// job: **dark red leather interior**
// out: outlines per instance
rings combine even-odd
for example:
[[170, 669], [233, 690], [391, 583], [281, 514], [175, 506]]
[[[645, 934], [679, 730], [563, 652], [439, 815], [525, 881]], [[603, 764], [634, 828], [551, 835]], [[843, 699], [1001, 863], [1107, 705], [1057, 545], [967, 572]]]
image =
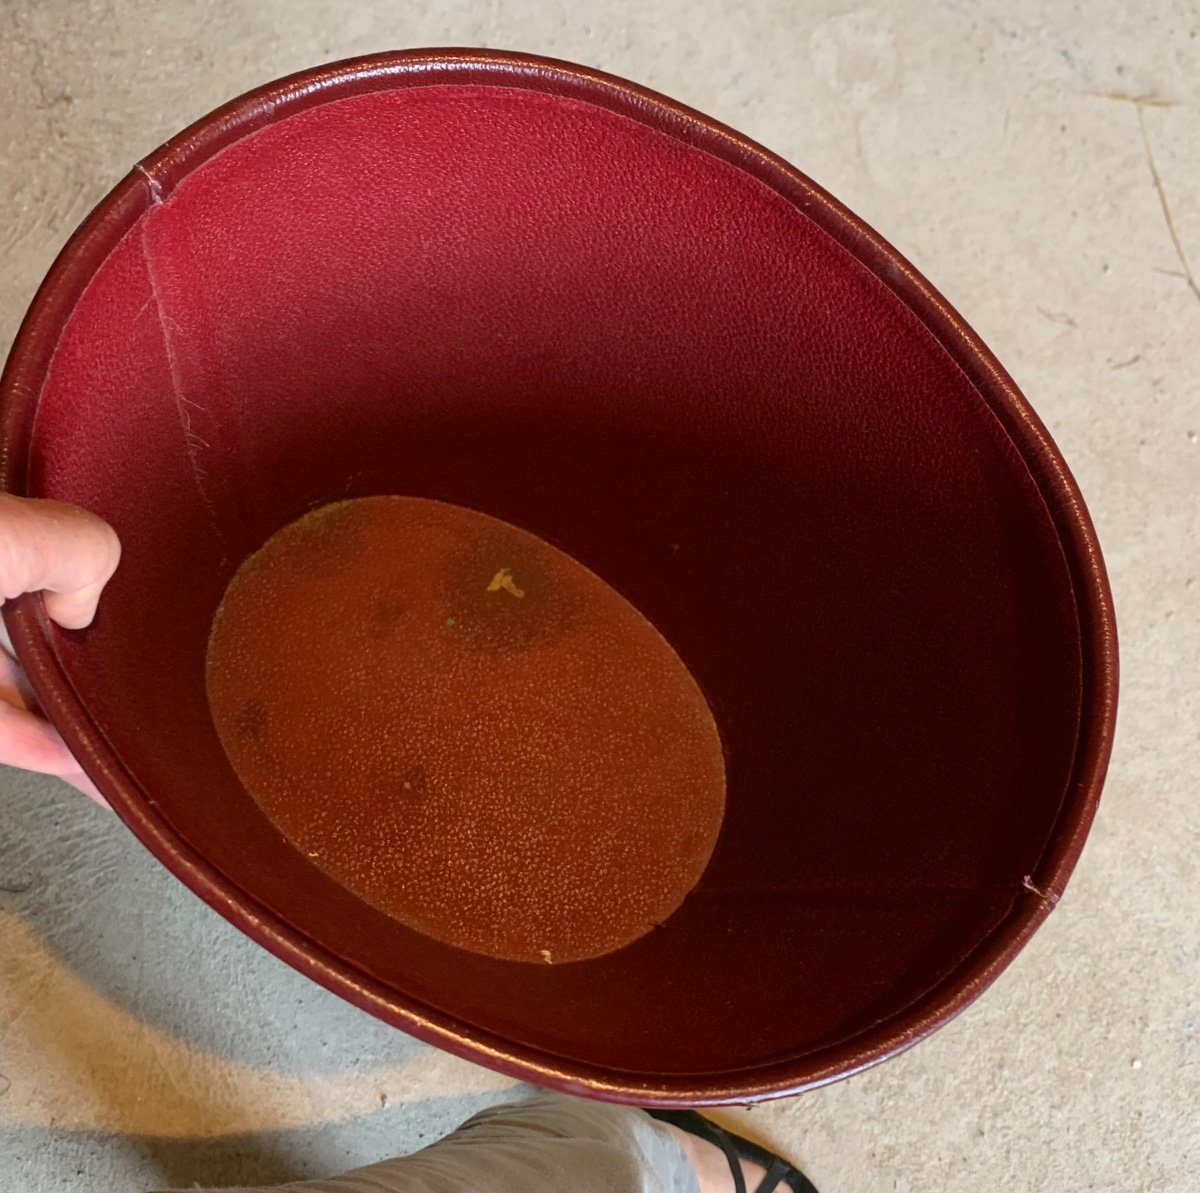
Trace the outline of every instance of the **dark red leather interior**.
[[[24, 608], [16, 623], [39, 685], [120, 810], [208, 897], [239, 904], [234, 919], [312, 973], [383, 1015], [488, 1063], [598, 1096], [719, 1100], [794, 1089], [887, 1054], [971, 998], [1057, 898], [1092, 811], [1111, 725], [1112, 656], [1095, 629], [1108, 607], [1088, 525], [1052, 445], [951, 311], [920, 295], [887, 250], [807, 183], [724, 143], [720, 129], [591, 82], [508, 67], [366, 83], [257, 119], [257, 130], [162, 174], [147, 166], [143, 209], [89, 271], [64, 328], [37, 325], [18, 350], [58, 342], [44, 382], [9, 391], [8, 440], [28, 453], [24, 490], [77, 502], [109, 518], [124, 542], [124, 561], [89, 632], [58, 633]], [[723, 834], [702, 884], [664, 928], [613, 955], [560, 968], [494, 961], [425, 939], [357, 901], [291, 849], [240, 788], [220, 747], [204, 699], [204, 651], [213, 613], [232, 571], [277, 528], [319, 502], [378, 493], [418, 494], [479, 509], [551, 540], [615, 586], [662, 631], [704, 688], [726, 743], [730, 795]]]

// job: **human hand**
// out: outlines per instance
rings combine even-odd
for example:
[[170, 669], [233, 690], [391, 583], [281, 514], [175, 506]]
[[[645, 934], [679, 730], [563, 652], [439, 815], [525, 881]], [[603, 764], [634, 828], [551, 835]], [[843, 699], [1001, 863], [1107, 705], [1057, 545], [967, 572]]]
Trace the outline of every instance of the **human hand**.
[[[63, 628], [82, 629], [92, 622], [102, 589], [117, 568], [121, 548], [114, 530], [95, 515], [65, 503], [0, 494], [0, 604], [23, 593], [43, 591], [46, 613]], [[58, 776], [104, 806], [108, 806], [55, 729], [41, 714], [29, 684], [14, 656], [6, 630], [0, 633], [0, 763]]]

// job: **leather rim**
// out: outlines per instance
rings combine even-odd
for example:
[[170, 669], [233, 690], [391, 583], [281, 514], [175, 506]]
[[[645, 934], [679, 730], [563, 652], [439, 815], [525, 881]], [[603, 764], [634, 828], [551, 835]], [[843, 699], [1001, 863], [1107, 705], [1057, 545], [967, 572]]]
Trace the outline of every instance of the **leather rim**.
[[135, 166], [82, 223], [56, 259], [22, 323], [0, 382], [0, 486], [9, 493], [26, 494], [28, 455], [41, 387], [67, 319], [98, 267], [145, 211], [165, 199], [186, 175], [233, 143], [291, 115], [334, 100], [394, 88], [471, 84], [536, 90], [610, 109], [724, 160], [771, 187], [816, 223], [914, 312], [973, 384], [1025, 463], [1055, 526], [1072, 581], [1082, 641], [1082, 707], [1073, 770], [1048, 847], [1005, 922], [947, 977], [905, 1009], [858, 1035], [815, 1051], [739, 1071], [647, 1077], [581, 1063], [496, 1037], [388, 989], [360, 968], [310, 940], [225, 877], [178, 836], [147, 793], [127, 774], [60, 667], [40, 598], [28, 595], [7, 603], [4, 614], [14, 645], [46, 712], [123, 821], [162, 863], [222, 916], [287, 963], [364, 1010], [431, 1044], [519, 1079], [603, 1100], [648, 1106], [714, 1105], [757, 1101], [812, 1089], [875, 1065], [922, 1039], [968, 1006], [1008, 965], [1057, 903], [1081, 851], [1098, 802], [1115, 729], [1118, 659], [1111, 594], [1095, 531], [1075, 481], [1045, 428], [993, 355], [935, 289], [883, 239], [800, 171], [736, 132], [666, 97], [602, 72], [547, 58], [491, 50], [446, 49], [391, 52], [324, 65], [265, 85], [236, 99], [187, 128]]

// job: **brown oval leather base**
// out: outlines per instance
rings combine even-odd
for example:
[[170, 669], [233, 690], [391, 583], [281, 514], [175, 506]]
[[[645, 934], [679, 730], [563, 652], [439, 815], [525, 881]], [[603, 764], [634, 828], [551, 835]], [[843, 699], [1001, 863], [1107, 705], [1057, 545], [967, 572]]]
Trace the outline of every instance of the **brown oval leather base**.
[[695, 681], [660, 633], [615, 590], [565, 553], [524, 531], [475, 511], [417, 497], [372, 497], [324, 506], [278, 531], [235, 575], [217, 614], [208, 652], [207, 689], [218, 734], [241, 781], [288, 840], [331, 877], [394, 918], [445, 943], [506, 959], [550, 964], [599, 956], [637, 940], [676, 910], [702, 873], [715, 845], [724, 813], [725, 777], [721, 743], [710, 709]]

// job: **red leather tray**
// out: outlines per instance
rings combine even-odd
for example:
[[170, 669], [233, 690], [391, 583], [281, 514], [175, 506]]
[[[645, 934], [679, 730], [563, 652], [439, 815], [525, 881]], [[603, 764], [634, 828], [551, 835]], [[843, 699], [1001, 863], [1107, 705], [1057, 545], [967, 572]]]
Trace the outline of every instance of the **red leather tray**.
[[[125, 822], [179, 878], [257, 941], [342, 996], [421, 1038], [511, 1074], [597, 1098], [653, 1104], [745, 1101], [808, 1088], [870, 1065], [916, 1041], [968, 1004], [1012, 958], [1059, 898], [1094, 813], [1113, 731], [1117, 659], [1110, 599], [1094, 533], [1076, 487], [1040, 421], [961, 317], [886, 243], [802, 174], [731, 130], [634, 85], [576, 66], [518, 55], [456, 50], [390, 54], [328, 66], [268, 85], [201, 120], [133, 169], [73, 236], [38, 293], [3, 376], [2, 482], [9, 491], [73, 500], [109, 518], [124, 540], [125, 559], [89, 632], [54, 629], [31, 597], [5, 607], [11, 633], [45, 708]], [[538, 967], [459, 952], [401, 927], [340, 889], [286, 844], [239, 787], [216, 739], [204, 698], [204, 650], [213, 612], [232, 571], [277, 528], [317, 502], [388, 491], [424, 495], [482, 510], [555, 542], [618, 588], [665, 633], [705, 690], [723, 734], [730, 778], [727, 822], [704, 880], [667, 925], [620, 952], [585, 963]]]

